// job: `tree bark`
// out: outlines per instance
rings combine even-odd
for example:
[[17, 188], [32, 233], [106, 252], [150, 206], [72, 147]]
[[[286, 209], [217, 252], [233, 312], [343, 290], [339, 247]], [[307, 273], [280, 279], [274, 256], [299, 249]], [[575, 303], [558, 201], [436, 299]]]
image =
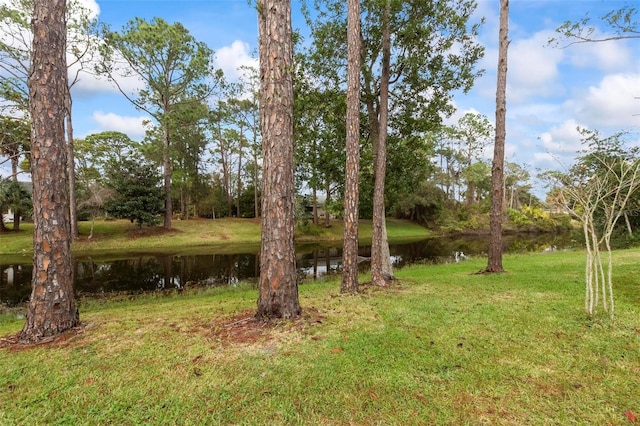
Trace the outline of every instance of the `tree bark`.
[[506, 82], [507, 72], [508, 34], [509, 0], [500, 0], [499, 58], [498, 63], [496, 101], [496, 129], [492, 170], [492, 178], [490, 222], [490, 231], [491, 239], [488, 257], [488, 263], [486, 271], [490, 273], [503, 272], [502, 257], [502, 226], [504, 191], [504, 152], [506, 136]]
[[[20, 208], [16, 207], [14, 210], [13, 219], [13, 230], [15, 231], [19, 231], [20, 227], [21, 219], [21, 215], [22, 213]], [[14, 182], [18, 182], [17, 169], [17, 164], [14, 168], [13, 162], [14, 162], [12, 157], [12, 178]], [[4, 229], [4, 223], [0, 228], [0, 229]], [[0, 210], [0, 214], [1, 216], [1, 212]]]
[[[172, 229], [172, 213], [171, 179], [172, 173], [170, 153], [170, 144], [168, 124], [165, 122], [163, 126], [163, 159], [164, 181], [165, 203], [164, 226], [165, 229]], [[169, 110], [168, 107], [165, 107], [165, 114], [168, 114]]]
[[241, 214], [240, 203], [241, 199], [242, 185], [241, 173], [242, 171], [243, 149], [243, 128], [240, 124], [239, 138], [238, 155], [237, 179], [237, 183], [236, 190], [237, 188], [236, 203], [236, 213], [238, 218], [242, 217]]
[[27, 321], [19, 336], [21, 342], [37, 342], [76, 326], [79, 322], [79, 315], [76, 308], [72, 285], [72, 269], [70, 247], [71, 239], [69, 221], [68, 183], [66, 174], [67, 160], [64, 127], [67, 80], [66, 69], [66, 0], [35, 0], [32, 24], [33, 34], [33, 47], [32, 70], [28, 80], [32, 126], [31, 169], [33, 184], [34, 223], [34, 265], [32, 279], [32, 291], [27, 310]]
[[278, 318], [297, 318], [301, 312], [298, 296], [297, 275], [294, 241], [294, 206], [293, 87], [292, 77], [293, 65], [293, 53], [290, 0], [258, 0], [260, 68], [261, 81], [260, 92], [260, 108], [263, 142], [262, 228], [260, 262], [259, 294], [256, 317], [265, 319]]
[[[255, 218], [260, 217], [260, 210], [258, 192], [259, 169], [258, 162], [258, 156], [256, 151], [254, 148], [254, 154], [253, 158], [254, 164], [253, 176], [254, 194], [254, 214]], [[256, 132], [254, 132], [254, 146], [257, 144], [256, 139]]]
[[70, 226], [70, 230], [72, 239], [76, 239], [79, 235], [77, 213], [76, 189], [75, 168], [74, 143], [73, 138], [73, 131], [71, 111], [72, 111], [72, 100], [70, 92], [70, 89], [67, 89], [66, 100], [65, 98], [67, 112], [66, 117], [67, 150], [67, 160], [68, 164], [67, 169], [69, 189]]
[[381, 80], [380, 85], [380, 103], [378, 123], [377, 142], [374, 146], [374, 168], [375, 172], [374, 185], [373, 210], [372, 255], [371, 265], [372, 283], [379, 286], [385, 286], [393, 279], [386, 227], [384, 198], [387, 152], [388, 99], [389, 95], [390, 73], [390, 0], [386, 1], [383, 19]]
[[361, 48], [360, 25], [360, 0], [348, 0], [348, 22], [347, 26], [348, 36], [348, 78], [346, 124], [347, 131], [346, 140], [346, 155], [345, 198], [342, 271], [341, 293], [358, 293], [358, 247], [359, 243], [358, 234], [359, 208], [359, 178], [360, 156], [359, 152], [360, 142], [360, 52]]

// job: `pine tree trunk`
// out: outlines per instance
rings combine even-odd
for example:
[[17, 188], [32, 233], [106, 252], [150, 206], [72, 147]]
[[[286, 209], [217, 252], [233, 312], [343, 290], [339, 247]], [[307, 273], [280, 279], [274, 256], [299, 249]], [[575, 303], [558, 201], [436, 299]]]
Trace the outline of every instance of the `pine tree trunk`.
[[71, 111], [72, 111], [72, 100], [69, 90], [67, 90], [66, 103], [67, 112], [66, 119], [67, 147], [67, 160], [68, 164], [67, 168], [69, 191], [70, 224], [70, 231], [73, 240], [79, 236], [77, 213], [76, 188], [75, 169], [75, 159], [74, 150], [73, 131]]
[[258, 0], [260, 68], [261, 79], [260, 94], [260, 107], [263, 143], [262, 230], [260, 262], [259, 294], [256, 318], [297, 318], [301, 312], [298, 296], [297, 276], [294, 237], [293, 110], [293, 84], [292, 80], [293, 54], [290, 0]]
[[[163, 125], [163, 159], [164, 181], [165, 204], [164, 225], [164, 229], [172, 229], [172, 207], [171, 184], [172, 171], [170, 157], [170, 145], [168, 124], [165, 122]], [[168, 108], [165, 108], [165, 114], [168, 114]]]
[[[11, 176], [14, 182], [18, 182], [18, 176], [19, 154], [17, 150], [11, 154]], [[13, 219], [13, 231], [20, 231], [21, 218], [21, 210], [18, 206], [14, 211]], [[0, 230], [6, 230], [3, 220], [0, 224]], [[1, 215], [1, 209], [0, 207], [0, 217]]]
[[71, 238], [69, 222], [68, 182], [66, 177], [67, 157], [64, 128], [66, 93], [67, 89], [66, 62], [66, 26], [65, 22], [66, 0], [35, 0], [33, 19], [33, 46], [32, 71], [29, 77], [30, 109], [32, 121], [31, 170], [33, 183], [34, 225], [34, 262], [31, 297], [28, 304], [26, 323], [20, 334], [21, 342], [37, 342], [76, 326], [79, 322], [72, 286], [72, 269], [70, 248]]
[[389, 250], [386, 228], [384, 194], [386, 170], [387, 147], [388, 104], [390, 77], [390, 0], [385, 3], [382, 42], [382, 69], [380, 87], [380, 107], [378, 123], [377, 142], [374, 146], [374, 174], [373, 221], [372, 250], [371, 271], [373, 285], [386, 286], [393, 278]]
[[259, 175], [258, 170], [258, 160], [257, 155], [254, 155], [254, 177], [253, 181], [254, 187], [254, 215], [256, 219], [260, 216], [260, 212], [258, 192], [258, 180]]
[[492, 170], [490, 226], [491, 241], [488, 256], [488, 264], [486, 272], [494, 273], [503, 271], [502, 258], [502, 226], [504, 191], [504, 151], [506, 135], [506, 87], [508, 42], [508, 34], [509, 0], [500, 0], [499, 52], [496, 101], [496, 129]]
[[348, 79], [346, 125], [347, 130], [345, 194], [344, 222], [341, 293], [358, 293], [358, 239], [359, 203], [360, 131], [359, 127], [360, 105], [360, 0], [348, 0]]
[[240, 129], [239, 152], [238, 157], [237, 180], [237, 184], [236, 209], [237, 217], [239, 218], [243, 216], [241, 214], [240, 203], [242, 188], [242, 180], [241, 178], [243, 154], [243, 146], [242, 142], [243, 136], [242, 126]]

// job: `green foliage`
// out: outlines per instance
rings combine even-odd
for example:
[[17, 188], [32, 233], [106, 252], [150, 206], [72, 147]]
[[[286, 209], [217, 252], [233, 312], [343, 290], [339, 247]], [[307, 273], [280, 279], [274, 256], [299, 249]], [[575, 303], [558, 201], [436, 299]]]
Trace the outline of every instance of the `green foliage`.
[[[380, 62], [382, 55], [381, 36], [384, 18], [384, 4], [375, 0], [362, 3], [362, 15], [367, 17], [362, 21], [362, 93], [360, 195], [360, 218], [372, 217], [373, 148], [375, 138], [381, 125], [388, 128], [387, 149], [387, 167], [385, 193], [387, 207], [395, 205], [412, 194], [417, 184], [426, 181], [433, 167], [430, 163], [434, 147], [430, 134], [439, 129], [442, 116], [453, 113], [451, 94], [458, 90], [467, 91], [472, 87], [474, 79], [482, 73], [475, 68], [483, 53], [483, 47], [477, 43], [475, 37], [480, 23], [473, 23], [472, 15], [476, 7], [476, 2], [464, 0], [434, 2], [390, 1], [391, 62], [389, 122], [380, 124], [377, 117], [380, 111]], [[315, 175], [313, 166], [308, 170], [300, 165], [302, 179], [319, 182], [311, 186], [324, 190], [333, 189], [332, 198], [339, 198], [341, 188], [334, 175], [343, 176], [344, 159], [336, 169], [328, 157], [337, 158], [336, 151], [342, 155], [344, 143], [344, 114], [338, 113], [345, 104], [337, 94], [343, 93], [346, 76], [346, 2], [333, 0], [309, 2], [303, 8], [314, 40], [298, 59], [307, 75], [314, 75], [313, 80], [304, 78], [305, 73], [298, 80], [298, 100], [309, 106], [296, 112], [305, 115], [306, 125], [297, 126], [301, 135], [309, 130], [312, 134], [301, 148], [320, 163], [317, 169], [330, 172], [328, 177]], [[317, 155], [319, 149], [324, 153]]]
[[507, 215], [511, 224], [520, 230], [527, 231], [541, 231], [546, 232], [567, 230], [572, 228], [570, 215], [562, 214], [551, 214], [540, 207], [533, 207], [525, 205], [520, 210], [511, 208], [507, 209]]
[[507, 210], [507, 215], [512, 224], [513, 224], [519, 228], [524, 228], [528, 227], [533, 223], [530, 217], [526, 214], [518, 210], [511, 208]]
[[[148, 112], [163, 126], [172, 126], [172, 120], [175, 107], [185, 103], [191, 104], [194, 100], [198, 102], [211, 93], [212, 87], [206, 82], [210, 77], [213, 84], [218, 84], [222, 76], [221, 71], [213, 68], [213, 51], [203, 43], [196, 40], [181, 23], [169, 24], [161, 18], [155, 17], [149, 22], [141, 18], [136, 18], [128, 22], [120, 32], [107, 31], [104, 35], [106, 42], [102, 47], [102, 53], [105, 61], [97, 66], [97, 71], [115, 81], [118, 72], [128, 76], [136, 75], [145, 83], [145, 87], [133, 94], [125, 94], [134, 105]], [[124, 59], [129, 67], [115, 69], [117, 61], [113, 56], [116, 50]]]
[[101, 133], [91, 134], [82, 139], [76, 139], [74, 142], [74, 151], [76, 163], [76, 180], [80, 183], [86, 183], [100, 181], [101, 177], [105, 175], [105, 170], [110, 167], [116, 167], [126, 158], [136, 155], [140, 155], [140, 145], [132, 140], [125, 133], [114, 131], [106, 131]]
[[[31, 22], [34, 4], [33, 0], [4, 0], [0, 6], [0, 32], [3, 36], [0, 42], [0, 68], [2, 75], [0, 82], [0, 97], [3, 101], [0, 105], [0, 110], [6, 111], [11, 115], [28, 115], [29, 94], [27, 82], [30, 72], [32, 51]], [[92, 62], [97, 49], [97, 44], [94, 36], [99, 25], [97, 19], [91, 17], [92, 11], [85, 6], [85, 2], [81, 0], [67, 0], [66, 5], [66, 26], [67, 30], [66, 39], [67, 44], [66, 48], [70, 71], [69, 88], [77, 82], [79, 70], [86, 69], [88, 63]]]
[[434, 185], [432, 182], [423, 181], [417, 185], [413, 192], [398, 200], [394, 206], [394, 217], [402, 219], [407, 219], [419, 224], [434, 225], [435, 221], [438, 219], [446, 205], [446, 195], [443, 190]]
[[126, 158], [118, 165], [111, 166], [107, 171], [107, 185], [115, 192], [114, 196], [105, 203], [105, 211], [117, 218], [125, 218], [141, 227], [142, 225], [153, 226], [159, 223], [159, 215], [164, 212], [164, 200], [163, 191], [160, 185], [162, 179], [155, 166], [142, 160], [135, 160]]
[[[566, 21], [555, 30], [559, 34], [559, 38], [550, 38], [548, 43], [556, 47], [560, 46], [565, 47], [577, 43], [588, 43], [628, 39], [635, 39], [640, 38], [640, 20], [638, 19], [639, 9], [636, 7], [626, 5], [618, 9], [614, 9], [597, 19], [601, 21], [598, 25], [594, 25], [591, 16], [587, 13], [584, 18], [576, 21]], [[601, 28], [602, 24], [609, 28], [611, 32], [605, 31], [605, 36], [599, 35], [603, 32]]]
[[32, 198], [31, 194], [24, 186], [24, 184], [9, 178], [4, 178], [0, 177], [0, 213], [4, 212], [7, 209], [11, 209], [17, 212], [24, 216], [30, 216], [32, 207]]

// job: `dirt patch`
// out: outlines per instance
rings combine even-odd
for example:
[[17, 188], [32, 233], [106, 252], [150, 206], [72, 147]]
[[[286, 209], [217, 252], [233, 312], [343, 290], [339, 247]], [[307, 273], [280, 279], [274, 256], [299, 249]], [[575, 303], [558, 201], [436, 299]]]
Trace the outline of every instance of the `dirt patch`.
[[314, 308], [304, 308], [302, 314], [296, 320], [280, 320], [282, 319], [269, 320], [259, 319], [255, 317], [255, 311], [245, 312], [228, 319], [214, 327], [212, 335], [224, 346], [239, 344], [251, 344], [274, 339], [277, 334], [296, 332], [302, 332], [315, 325], [322, 324], [327, 317]]
[[[259, 343], [266, 343], [279, 340], [286, 340], [287, 336], [306, 332], [312, 327], [322, 324], [326, 321], [326, 316], [313, 307], [305, 307], [302, 313], [297, 319], [291, 320], [276, 319], [272, 320], [257, 319], [254, 315], [256, 311], [246, 311], [232, 317], [210, 323], [204, 323], [197, 321], [186, 327], [178, 327], [176, 323], [170, 325], [175, 332], [192, 334], [198, 333], [214, 340], [223, 347], [228, 347], [236, 345], [249, 345]], [[87, 323], [54, 336], [48, 337], [37, 343], [24, 344], [19, 341], [19, 333], [0, 337], [0, 349], [6, 349], [12, 351], [23, 351], [39, 347], [62, 348], [78, 344], [79, 340], [73, 339], [77, 336], [84, 333], [95, 325], [94, 323]]]
[[136, 227], [128, 229], [127, 232], [127, 237], [130, 239], [146, 238], [147, 237], [162, 236], [180, 233], [181, 231], [174, 228], [169, 229], [159, 226], [155, 227], [144, 227], [140, 228]]
[[23, 351], [35, 348], [44, 347], [63, 348], [73, 344], [72, 339], [76, 336], [83, 333], [88, 329], [92, 327], [94, 323], [86, 323], [53, 336], [43, 338], [42, 340], [36, 343], [23, 343], [19, 341], [19, 333], [10, 335], [0, 338], [0, 349], [7, 349], [11, 351]]
[[405, 282], [396, 278], [392, 280], [385, 286], [379, 286], [375, 285], [370, 281], [364, 282], [359, 284], [358, 288], [360, 293], [372, 293], [380, 291], [389, 292], [400, 292], [406, 289], [404, 286]]

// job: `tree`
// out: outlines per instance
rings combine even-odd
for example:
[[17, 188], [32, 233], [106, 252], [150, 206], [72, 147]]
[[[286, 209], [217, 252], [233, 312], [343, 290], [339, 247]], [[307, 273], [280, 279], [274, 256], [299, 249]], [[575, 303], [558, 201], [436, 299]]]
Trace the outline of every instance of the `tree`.
[[[31, 209], [31, 194], [28, 192], [18, 184], [18, 168], [21, 155], [28, 155], [30, 142], [29, 140], [30, 124], [28, 120], [15, 118], [6, 116], [2, 116], [0, 120], [0, 154], [7, 157], [11, 164], [11, 177], [15, 184], [6, 188], [7, 192], [7, 197], [4, 201], [14, 212], [14, 220], [13, 224], [14, 230], [19, 231], [22, 209]], [[0, 226], [4, 227], [3, 222]]]
[[[614, 315], [614, 305], [611, 242], [611, 237], [617, 223], [624, 214], [632, 197], [640, 188], [640, 162], [637, 158], [637, 150], [623, 148], [619, 134], [603, 139], [598, 132], [579, 129], [583, 137], [583, 143], [589, 143], [589, 149], [566, 174], [556, 173], [555, 177], [560, 186], [560, 198], [566, 210], [581, 223], [585, 239], [586, 253], [585, 282], [585, 310], [588, 315], [593, 315], [599, 303], [612, 319]], [[603, 245], [607, 253], [607, 263], [605, 268], [600, 252]]]
[[[374, 149], [374, 169], [379, 173], [383, 171], [383, 165], [386, 154], [385, 143], [379, 143], [386, 135], [387, 130], [396, 134], [396, 141], [425, 133], [438, 127], [443, 115], [453, 113], [451, 97], [454, 90], [469, 91], [478, 72], [474, 70], [476, 63], [483, 53], [483, 49], [475, 41], [478, 25], [467, 26], [475, 7], [475, 2], [466, 0], [439, 2], [384, 0], [370, 0], [362, 3], [365, 19], [362, 24], [362, 65], [361, 70], [362, 92], [361, 101], [366, 109], [367, 124], [366, 133]], [[316, 2], [318, 11], [313, 17], [308, 12], [307, 17], [314, 39], [308, 56], [316, 62], [317, 78], [344, 78], [346, 42], [344, 2], [328, 0]], [[388, 245], [384, 236], [386, 229], [384, 224], [385, 208], [380, 214], [380, 205], [384, 206], [384, 200], [380, 201], [380, 187], [385, 181], [383, 176], [377, 176], [378, 186], [374, 229], [381, 238], [379, 246], [383, 251]], [[376, 258], [385, 263], [380, 268], [382, 276], [392, 277], [389, 255], [382, 253], [372, 253], [372, 263]], [[388, 59], [388, 77], [382, 73]], [[388, 26], [389, 36], [383, 37], [384, 28]], [[389, 94], [389, 105], [385, 107], [387, 89]], [[385, 108], [388, 112], [388, 121], [385, 116]]]
[[84, 139], [76, 141], [76, 156], [77, 165], [76, 166], [79, 180], [86, 182], [94, 180], [99, 180], [105, 175], [108, 168], [114, 165], [119, 165], [127, 158], [133, 157], [135, 155], [142, 155], [139, 144], [131, 140], [125, 133], [114, 131], [105, 131], [103, 132], [87, 135]]
[[530, 175], [526, 168], [516, 163], [508, 162], [505, 165], [504, 185], [505, 191], [505, 202], [507, 208], [516, 209], [520, 208], [524, 204], [530, 204], [530, 202], [527, 198], [532, 197], [529, 191], [531, 190], [530, 179]]
[[141, 155], [138, 149], [138, 144], [134, 142], [124, 133], [113, 131], [106, 131], [90, 135], [83, 139], [75, 140], [74, 147], [77, 179], [78, 205], [79, 209], [89, 211], [92, 221], [89, 238], [92, 238], [96, 216], [102, 212], [106, 204], [114, 195], [114, 191], [106, 186], [106, 171], [113, 167], [120, 167], [124, 159], [134, 154]]
[[64, 123], [66, 113], [65, 102], [68, 88], [67, 84], [65, 51], [66, 41], [65, 0], [34, 0], [32, 25], [33, 43], [32, 71], [29, 77], [29, 101], [32, 124], [32, 157], [31, 169], [33, 184], [34, 214], [34, 263], [31, 295], [27, 308], [27, 319], [18, 339], [23, 342], [38, 342], [76, 326], [80, 321], [74, 298], [70, 247], [71, 237], [69, 222], [68, 188], [66, 173], [66, 153]]
[[29, 153], [30, 124], [28, 120], [15, 118], [10, 116], [0, 116], [0, 155], [6, 157], [11, 164], [11, 176], [17, 181], [18, 168], [20, 157]]
[[32, 200], [30, 192], [19, 182], [17, 180], [0, 178], [0, 213], [4, 211], [5, 208], [11, 209], [14, 215], [13, 222], [13, 227], [14, 231], [20, 231], [20, 215], [26, 213], [32, 209]]
[[619, 9], [610, 11], [598, 19], [613, 30], [613, 34], [609, 35], [599, 34], [597, 28], [591, 25], [592, 19], [588, 14], [583, 18], [577, 21], [566, 21], [555, 30], [561, 37], [549, 39], [549, 44], [556, 46], [560, 45], [561, 41], [568, 41], [567, 47], [574, 44], [604, 42], [608, 41], [640, 38], [640, 22], [637, 16], [640, 9], [630, 6], [625, 6]]
[[[171, 160], [172, 180], [172, 199], [178, 198], [180, 202], [180, 219], [189, 219], [192, 203], [198, 196], [202, 181], [201, 168], [203, 164], [203, 158], [207, 143], [207, 137], [205, 131], [209, 112], [209, 108], [204, 102], [192, 101], [193, 102], [183, 101], [176, 105], [172, 112], [172, 117], [173, 126], [171, 143], [169, 149], [169, 156]], [[164, 132], [161, 126], [148, 126], [145, 139], [140, 147], [145, 157], [153, 161], [160, 166], [164, 164], [165, 152], [163, 139]]]
[[[176, 125], [174, 112], [203, 102], [220, 82], [222, 78], [222, 71], [213, 69], [213, 51], [204, 44], [195, 40], [181, 23], [169, 24], [161, 18], [154, 18], [150, 23], [141, 18], [134, 18], [119, 33], [110, 31], [105, 34], [106, 43], [103, 47], [104, 62], [97, 67], [98, 72], [107, 76], [133, 105], [149, 114], [156, 121], [162, 132], [162, 146], [164, 181], [165, 207], [164, 227], [170, 230], [173, 210], [171, 188], [172, 167], [170, 147]], [[141, 79], [145, 87], [134, 93], [128, 93], [119, 83], [119, 78], [134, 76]]]
[[[29, 18], [33, 9], [33, 0], [9, 0], [0, 7], [0, 31], [3, 35], [3, 41], [0, 41], [0, 67], [8, 76], [2, 79], [0, 87], [0, 95], [5, 101], [1, 106], [13, 115], [28, 114], [28, 94], [27, 81], [31, 64], [32, 47], [29, 41], [33, 37], [30, 33]], [[67, 2], [66, 19], [66, 28], [67, 32], [66, 51], [71, 60], [68, 64], [68, 88], [65, 106], [67, 110], [66, 124], [69, 194], [71, 233], [74, 238], [78, 236], [75, 187], [74, 161], [71, 88], [78, 82], [81, 73], [86, 72], [87, 65], [94, 59], [97, 49], [96, 37], [98, 21], [91, 11], [78, 0], [71, 0]]]
[[377, 117], [373, 117], [372, 102], [367, 103], [370, 119], [370, 126], [375, 126], [373, 142], [374, 184], [373, 211], [373, 225], [371, 255], [371, 278], [374, 285], [383, 286], [393, 279], [388, 241], [386, 229], [386, 213], [384, 196], [387, 156], [387, 144], [389, 105], [389, 90], [391, 74], [390, 66], [391, 58], [391, 0], [386, 0], [383, 7], [381, 52], [382, 58]]
[[466, 178], [467, 183], [466, 196], [466, 205], [472, 205], [475, 201], [474, 199], [476, 182], [473, 176], [472, 163], [480, 157], [489, 140], [493, 135], [494, 131], [493, 127], [486, 116], [481, 115], [477, 113], [467, 113], [459, 119], [458, 124], [454, 131], [462, 146], [462, 151], [465, 162], [465, 169], [462, 171]]
[[159, 215], [164, 212], [163, 201], [163, 192], [160, 185], [161, 177], [152, 163], [136, 158], [126, 158], [119, 164], [112, 164], [107, 170], [107, 187], [113, 191], [113, 195], [104, 203], [105, 211], [117, 218], [126, 218], [139, 227], [146, 226], [156, 226], [159, 222]]
[[509, 0], [500, 0], [499, 50], [498, 55], [497, 85], [496, 94], [496, 128], [492, 169], [491, 193], [490, 228], [491, 239], [488, 256], [488, 265], [484, 272], [491, 273], [503, 272], [502, 257], [502, 227], [504, 192], [504, 151], [506, 136], [506, 93], [508, 38]]
[[348, 72], [346, 125], [347, 131], [347, 156], [346, 160], [344, 226], [343, 259], [341, 289], [341, 293], [358, 293], [358, 223], [359, 217], [358, 208], [359, 198], [360, 130], [360, 52], [361, 48], [360, 31], [360, 0], [348, 0], [348, 22], [347, 26], [348, 36]]
[[215, 146], [209, 150], [210, 157], [214, 167], [214, 174], [216, 179], [220, 181], [225, 196], [227, 216], [232, 217], [231, 173], [232, 166], [231, 161], [231, 153], [232, 149], [231, 142], [227, 137], [227, 129], [225, 124], [228, 120], [229, 112], [224, 102], [218, 101], [216, 109], [210, 111], [208, 128], [211, 140], [216, 142]]
[[298, 295], [294, 234], [295, 221], [294, 216], [293, 115], [293, 51], [290, 0], [257, 0], [261, 83], [260, 92], [260, 106], [263, 146], [262, 225], [259, 289], [256, 317], [265, 319], [276, 318], [297, 318], [301, 312]]

